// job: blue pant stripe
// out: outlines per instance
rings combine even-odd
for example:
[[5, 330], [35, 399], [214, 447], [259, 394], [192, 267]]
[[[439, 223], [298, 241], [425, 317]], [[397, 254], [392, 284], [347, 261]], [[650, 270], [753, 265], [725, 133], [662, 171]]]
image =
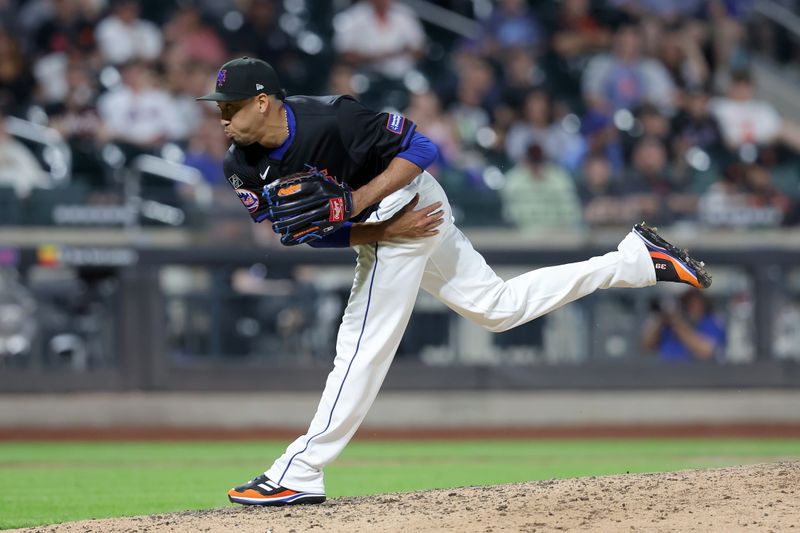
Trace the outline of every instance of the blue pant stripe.
[[279, 480], [276, 482], [280, 485], [294, 459], [300, 454], [306, 451], [311, 441], [315, 438], [325, 433], [329, 428], [332, 421], [333, 413], [336, 406], [353, 363], [358, 353], [365, 328], [371, 301], [371, 295], [378, 264], [378, 245], [376, 242], [375, 247], [375, 262], [370, 282], [370, 286], [368, 292], [368, 298], [361, 330], [355, 351], [348, 366], [347, 370], [341, 384], [335, 400], [331, 408], [329, 419], [325, 428], [320, 432], [309, 438], [304, 448], [292, 456]]

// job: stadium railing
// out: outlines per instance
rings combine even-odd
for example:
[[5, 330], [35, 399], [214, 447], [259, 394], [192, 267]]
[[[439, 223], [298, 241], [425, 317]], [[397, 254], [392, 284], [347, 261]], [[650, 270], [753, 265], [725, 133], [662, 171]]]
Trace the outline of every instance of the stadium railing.
[[[0, 331], [0, 391], [113, 390], [180, 390], [315, 389], [330, 369], [336, 329], [352, 278], [352, 252], [218, 247], [194, 248], [45, 245], [0, 248], [0, 261], [37, 306], [32, 312], [14, 300], [3, 302], [5, 312], [37, 327], [26, 353], [8, 353], [9, 336]], [[712, 265], [716, 281], [709, 294], [728, 329], [726, 352], [714, 361], [674, 364], [643, 354], [637, 342], [652, 302], [676, 296], [675, 286], [659, 286], [650, 289], [602, 291], [511, 332], [494, 335], [468, 323], [423, 294], [386, 384], [391, 389], [464, 389], [790, 387], [800, 386], [800, 352], [795, 338], [800, 331], [800, 247], [788, 237], [731, 235], [694, 244], [692, 251]], [[505, 277], [538, 266], [579, 260], [608, 250], [602, 237], [533, 248], [512, 248], [499, 241], [488, 245], [477, 235], [475, 240], [489, 262]]]

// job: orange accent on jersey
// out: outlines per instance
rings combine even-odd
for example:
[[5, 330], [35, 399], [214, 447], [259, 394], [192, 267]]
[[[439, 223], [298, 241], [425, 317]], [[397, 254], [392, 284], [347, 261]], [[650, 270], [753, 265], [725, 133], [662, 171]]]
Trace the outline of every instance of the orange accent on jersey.
[[691, 273], [683, 264], [672, 257], [661, 252], [651, 251], [650, 253], [651, 257], [664, 260], [670, 262], [674, 267], [680, 279], [697, 288], [703, 288], [696, 276]]
[[301, 186], [300, 184], [292, 184], [278, 189], [277, 194], [279, 196], [287, 196], [295, 193], [300, 190]]

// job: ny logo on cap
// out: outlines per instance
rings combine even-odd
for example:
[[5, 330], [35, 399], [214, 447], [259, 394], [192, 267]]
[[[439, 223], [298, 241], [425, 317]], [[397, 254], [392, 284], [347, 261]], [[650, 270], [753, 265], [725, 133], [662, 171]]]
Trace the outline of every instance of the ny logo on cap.
[[226, 69], [221, 69], [218, 73], [217, 80], [216, 82], [217, 88], [221, 88], [224, 84], [226, 80]]

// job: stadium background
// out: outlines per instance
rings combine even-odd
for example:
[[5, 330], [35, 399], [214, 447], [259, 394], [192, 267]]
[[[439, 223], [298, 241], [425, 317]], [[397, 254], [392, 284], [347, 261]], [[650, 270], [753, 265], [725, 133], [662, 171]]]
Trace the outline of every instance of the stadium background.
[[633, 223], [645, 219], [708, 262], [715, 279], [707, 300], [713, 349], [694, 354], [644, 338], [660, 319], [693, 302], [682, 287], [602, 292], [510, 332], [492, 335], [464, 321], [422, 292], [385, 387], [358, 438], [424, 435], [451, 438], [705, 435], [795, 437], [800, 433], [800, 287], [798, 213], [800, 194], [800, 72], [798, 3], [792, 0], [539, 2], [470, 0], [384, 2], [397, 12], [398, 29], [381, 50], [370, 49], [352, 1], [199, 1], [8, 0], [0, 3], [0, 437], [8, 440], [186, 438], [290, 438], [309, 421], [334, 355], [330, 351], [352, 279], [352, 252], [281, 248], [271, 230], [251, 224], [220, 170], [226, 145], [214, 108], [193, 101], [213, 84], [220, 63], [245, 53], [272, 61], [290, 94], [350, 93], [376, 108], [402, 111], [439, 145], [441, 156], [432, 170], [448, 192], [459, 223], [504, 278], [539, 266], [577, 260], [612, 249]]

